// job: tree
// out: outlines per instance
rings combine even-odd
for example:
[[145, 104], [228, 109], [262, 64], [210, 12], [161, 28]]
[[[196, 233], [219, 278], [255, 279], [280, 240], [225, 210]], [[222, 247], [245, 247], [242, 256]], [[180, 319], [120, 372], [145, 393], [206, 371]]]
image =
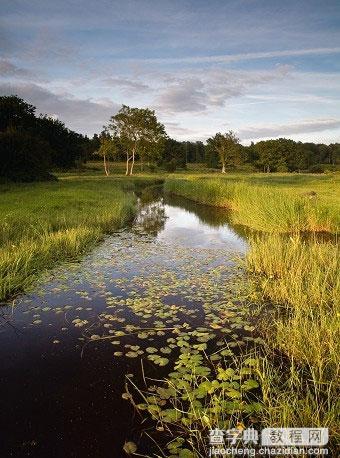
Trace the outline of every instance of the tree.
[[23, 130], [18, 131], [14, 129], [8, 129], [0, 134], [0, 177], [17, 182], [28, 182], [46, 180], [51, 180], [56, 179], [48, 172], [51, 166], [50, 162], [51, 150], [49, 144], [45, 141]]
[[14, 95], [9, 96], [4, 96], [0, 97], [0, 131], [4, 131], [7, 129], [15, 129], [19, 128], [24, 129], [32, 128], [35, 124], [36, 119], [35, 116], [35, 111], [36, 109], [33, 105], [29, 104], [22, 99]]
[[42, 138], [50, 144], [52, 152], [52, 164], [56, 167], [66, 169], [74, 167], [77, 161], [81, 160], [85, 157], [87, 144], [85, 137], [67, 128], [63, 122], [58, 119], [40, 115], [40, 116], [36, 121], [36, 135]]
[[230, 131], [224, 134], [218, 133], [213, 137], [208, 139], [207, 143], [211, 151], [217, 153], [222, 168], [221, 172], [224, 173], [226, 172], [226, 166], [237, 165], [241, 160], [241, 156], [240, 145], [239, 140], [233, 131]]
[[110, 157], [112, 159], [116, 156], [117, 152], [117, 147], [114, 139], [112, 139], [109, 133], [104, 131], [101, 135], [99, 139], [100, 143], [100, 146], [97, 152], [98, 155], [103, 158], [104, 171], [105, 171], [106, 176], [109, 176], [110, 172], [109, 167], [109, 161]]
[[166, 135], [164, 126], [158, 122], [154, 111], [148, 109], [132, 108], [123, 104], [122, 107], [117, 114], [111, 117], [108, 129], [112, 132], [114, 137], [117, 137], [125, 149], [126, 153], [126, 175], [132, 175], [136, 156], [145, 154], [145, 149], [148, 148], [155, 153], [158, 150], [156, 146], [162, 143]]

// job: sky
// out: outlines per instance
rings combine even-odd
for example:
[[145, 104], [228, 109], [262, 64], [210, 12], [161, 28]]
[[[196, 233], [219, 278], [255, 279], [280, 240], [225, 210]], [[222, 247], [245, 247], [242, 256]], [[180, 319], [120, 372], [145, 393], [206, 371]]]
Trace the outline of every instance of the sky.
[[123, 104], [154, 109], [159, 120], [164, 123], [169, 135], [179, 140], [204, 140], [218, 132], [235, 131], [244, 144], [262, 139], [284, 137], [296, 140], [328, 143], [340, 142], [340, 0], [120, 0], [1, 0], [0, 27], [0, 95], [16, 94], [36, 106], [37, 112], [60, 118], [71, 129], [91, 136], [100, 132], [109, 119]]

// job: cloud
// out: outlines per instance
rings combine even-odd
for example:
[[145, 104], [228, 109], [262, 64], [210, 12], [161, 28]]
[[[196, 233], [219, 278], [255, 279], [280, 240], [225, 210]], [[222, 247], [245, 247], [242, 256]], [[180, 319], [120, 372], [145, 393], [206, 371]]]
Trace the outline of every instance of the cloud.
[[287, 65], [276, 66], [273, 70], [261, 71], [248, 71], [217, 69], [207, 70], [200, 72], [188, 72], [181, 77], [164, 75], [166, 85], [158, 89], [159, 93], [155, 102], [156, 109], [163, 113], [203, 112], [216, 106], [223, 107], [229, 99], [246, 94], [254, 87], [275, 80], [279, 80], [290, 77], [292, 67]]
[[0, 77], [26, 77], [31, 76], [31, 72], [27, 70], [26, 69], [20, 68], [11, 62], [7, 59], [0, 59]]
[[37, 107], [37, 112], [57, 117], [66, 124], [66, 126], [76, 131], [92, 135], [92, 134], [101, 130], [103, 125], [107, 123], [110, 117], [118, 111], [119, 105], [107, 99], [94, 100], [89, 98], [85, 99], [77, 98], [68, 93], [58, 94], [36, 84], [27, 83], [23, 84], [0, 83], [0, 95], [17, 95]]
[[298, 50], [296, 49], [277, 51], [231, 54], [207, 56], [184, 57], [168, 58], [158, 58], [134, 59], [134, 61], [141, 61], [145, 63], [172, 64], [191, 64], [224, 63], [229, 63], [252, 60], [276, 58], [279, 57], [291, 57], [313, 55], [336, 54], [340, 53], [340, 47], [322, 47], [316, 48], [302, 49]]
[[312, 120], [310, 119], [284, 124], [280, 124], [249, 126], [238, 131], [238, 133], [241, 138], [246, 140], [251, 139], [274, 137], [282, 137], [286, 135], [290, 135], [314, 132], [321, 132], [327, 130], [340, 128], [340, 119], [328, 118], [323, 119], [316, 119]]
[[138, 92], [146, 92], [150, 90], [150, 86], [143, 82], [137, 80], [133, 80], [128, 78], [122, 77], [110, 77], [103, 80], [104, 84], [110, 87], [121, 87], [125, 92], [132, 93], [137, 91]]
[[208, 97], [204, 89], [204, 85], [199, 78], [190, 78], [186, 79], [181, 79], [167, 88], [162, 90], [160, 95], [157, 97], [156, 104], [157, 109], [163, 112], [173, 113], [176, 112], [201, 112], [207, 110], [208, 101]]

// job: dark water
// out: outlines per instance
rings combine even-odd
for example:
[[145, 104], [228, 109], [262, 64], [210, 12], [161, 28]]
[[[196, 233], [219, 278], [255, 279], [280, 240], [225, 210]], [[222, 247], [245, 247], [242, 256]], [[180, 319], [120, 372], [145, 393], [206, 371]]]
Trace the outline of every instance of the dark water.
[[[154, 457], [151, 445], [143, 438], [142, 432], [146, 425], [122, 396], [127, 374], [133, 374], [136, 384], [142, 383], [140, 356], [132, 358], [113, 355], [118, 351], [126, 353], [130, 348], [125, 345], [138, 345], [141, 352], [145, 347], [166, 345], [167, 332], [161, 330], [188, 323], [193, 327], [204, 325], [205, 314], [203, 305], [208, 302], [214, 303], [223, 297], [225, 284], [234, 276], [235, 256], [243, 254], [247, 247], [244, 230], [230, 225], [226, 212], [192, 203], [183, 199], [171, 197], [159, 197], [144, 192], [139, 215], [132, 228], [113, 234], [79, 263], [70, 264], [54, 270], [41, 281], [32, 292], [15, 300], [15, 307], [5, 306], [0, 309], [0, 390], [1, 394], [0, 457], [124, 457], [122, 446], [126, 440], [133, 440], [138, 444], [140, 452]], [[161, 378], [170, 368], [158, 366], [143, 358], [144, 370], [149, 377]], [[150, 328], [162, 329], [144, 339], [143, 330]], [[114, 333], [122, 329], [127, 335], [114, 337], [119, 343], [111, 344]], [[106, 337], [102, 340], [94, 340], [91, 336]], [[74, 320], [82, 320], [80, 327]], [[165, 354], [170, 361], [173, 356]]]

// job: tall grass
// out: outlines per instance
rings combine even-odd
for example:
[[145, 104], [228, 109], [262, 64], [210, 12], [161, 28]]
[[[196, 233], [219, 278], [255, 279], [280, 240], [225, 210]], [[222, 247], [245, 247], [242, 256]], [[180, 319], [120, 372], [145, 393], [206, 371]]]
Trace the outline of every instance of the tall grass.
[[[178, 194], [201, 203], [232, 209], [231, 217], [233, 222], [246, 225], [263, 233], [250, 241], [250, 249], [246, 257], [245, 266], [258, 285], [259, 301], [272, 302], [272, 310], [265, 309], [261, 329], [266, 342], [265, 354], [257, 368], [257, 374], [261, 384], [263, 409], [262, 420], [264, 425], [287, 427], [330, 427], [333, 448], [340, 437], [340, 403], [338, 395], [340, 386], [340, 248], [336, 240], [329, 242], [319, 241], [315, 235], [307, 240], [301, 232], [326, 232], [337, 233], [339, 229], [340, 197], [338, 177], [281, 176], [268, 178], [254, 175], [249, 177], [203, 178], [192, 177], [167, 179], [165, 187], [167, 192]], [[310, 191], [317, 192], [314, 198]]]
[[134, 181], [120, 181], [116, 179], [105, 179], [100, 177], [88, 181], [76, 179], [62, 180], [57, 183], [45, 183], [25, 185], [3, 185], [0, 189], [1, 196], [0, 209], [1, 218], [0, 225], [0, 301], [27, 288], [41, 271], [52, 266], [59, 261], [77, 257], [98, 240], [104, 234], [120, 228], [133, 218], [135, 211], [135, 196], [130, 192], [134, 186]]
[[201, 203], [214, 206], [225, 207], [233, 210], [232, 217], [233, 222], [244, 225], [259, 231], [283, 233], [300, 231], [337, 232], [340, 226], [339, 207], [331, 198], [331, 206], [327, 196], [322, 196], [322, 192], [314, 198], [308, 195], [309, 187], [305, 185], [299, 188], [280, 185], [274, 186], [266, 180], [254, 182], [241, 176], [236, 181], [235, 177], [227, 178], [168, 178], [165, 183], [165, 191], [171, 193], [182, 196]]
[[[248, 270], [256, 276], [263, 296], [280, 306], [274, 320], [267, 321], [267, 357], [262, 368], [262, 388], [264, 395], [263, 401], [266, 406], [266, 421], [273, 426], [321, 426], [330, 428], [333, 439], [340, 436], [340, 406], [338, 396], [340, 385], [340, 368], [339, 364], [340, 342], [340, 246], [329, 242], [305, 241], [298, 236], [284, 238], [276, 235], [253, 239], [246, 260]], [[286, 356], [284, 361], [279, 368], [272, 362], [273, 349]]]

